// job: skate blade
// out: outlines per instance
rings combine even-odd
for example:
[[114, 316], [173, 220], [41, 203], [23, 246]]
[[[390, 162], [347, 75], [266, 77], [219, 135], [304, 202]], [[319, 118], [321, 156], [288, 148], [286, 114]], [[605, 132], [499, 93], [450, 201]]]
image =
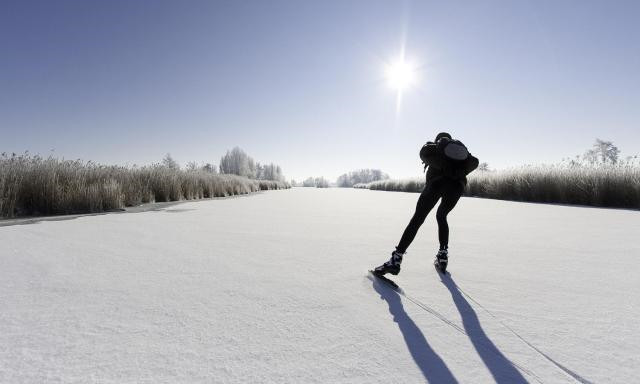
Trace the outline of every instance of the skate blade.
[[381, 274], [377, 273], [373, 270], [369, 270], [369, 274], [373, 276], [374, 278], [378, 279], [391, 286], [391, 287], [396, 290], [400, 288], [399, 287], [397, 283]]
[[441, 266], [437, 259], [434, 262], [434, 266], [438, 272], [444, 275], [447, 275], [448, 273], [446, 270], [447, 266], [445, 264], [444, 270]]

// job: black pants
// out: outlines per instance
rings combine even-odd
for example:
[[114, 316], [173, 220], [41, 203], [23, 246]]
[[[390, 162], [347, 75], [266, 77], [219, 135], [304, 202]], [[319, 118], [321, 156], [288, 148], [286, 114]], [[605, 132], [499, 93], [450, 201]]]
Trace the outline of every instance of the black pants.
[[464, 191], [464, 187], [462, 183], [454, 180], [441, 178], [427, 183], [418, 200], [415, 213], [407, 226], [397, 247], [397, 250], [404, 253], [415, 237], [418, 230], [425, 220], [428, 214], [436, 204], [439, 199], [442, 199], [436, 214], [438, 225], [439, 240], [441, 249], [448, 247], [449, 229], [447, 221], [447, 214], [454, 208]]

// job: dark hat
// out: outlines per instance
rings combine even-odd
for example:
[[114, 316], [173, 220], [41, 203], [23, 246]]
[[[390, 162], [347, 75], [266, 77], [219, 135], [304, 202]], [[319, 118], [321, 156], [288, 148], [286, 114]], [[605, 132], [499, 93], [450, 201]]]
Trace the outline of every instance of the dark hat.
[[448, 133], [444, 132], [440, 132], [436, 137], [435, 142], [439, 142], [437, 141], [444, 137], [451, 139], [453, 137]]

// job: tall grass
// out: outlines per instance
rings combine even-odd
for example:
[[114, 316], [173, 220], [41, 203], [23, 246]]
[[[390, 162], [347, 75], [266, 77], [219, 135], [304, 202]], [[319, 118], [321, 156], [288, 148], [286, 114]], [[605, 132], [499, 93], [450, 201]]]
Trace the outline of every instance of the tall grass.
[[408, 192], [420, 192], [424, 189], [425, 182], [424, 178], [420, 179], [416, 178], [412, 178], [410, 179], [405, 179], [397, 180], [391, 179], [374, 181], [369, 183], [365, 183], [355, 184], [353, 188], [361, 188], [375, 190], [391, 191]]
[[[496, 199], [533, 202], [571, 204], [592, 206], [640, 209], [640, 166], [634, 164], [593, 166], [560, 164], [551, 166], [531, 166], [501, 171], [476, 171], [469, 176], [465, 195]], [[357, 186], [356, 187], [391, 191], [420, 192], [424, 187], [424, 180], [413, 179], [409, 180], [385, 180]]]
[[21, 156], [1, 154], [0, 159], [0, 217], [8, 218], [17, 216], [63, 214], [101, 212], [151, 202], [187, 200], [245, 194], [261, 190], [288, 188], [286, 183], [267, 180], [255, 180], [233, 175], [219, 175], [200, 170], [179, 170], [157, 165], [138, 167], [106, 166], [90, 162], [64, 160], [26, 155]]

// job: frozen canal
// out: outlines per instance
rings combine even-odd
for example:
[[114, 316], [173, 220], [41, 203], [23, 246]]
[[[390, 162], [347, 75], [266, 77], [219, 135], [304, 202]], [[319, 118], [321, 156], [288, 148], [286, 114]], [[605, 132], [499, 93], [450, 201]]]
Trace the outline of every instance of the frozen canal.
[[637, 381], [640, 358], [640, 241], [640, 212], [634, 211], [533, 204], [464, 198], [450, 216], [450, 277], [441, 278], [431, 265], [437, 246], [435, 217], [430, 215], [405, 258], [401, 274], [394, 278], [405, 291], [405, 296], [369, 279], [366, 270], [388, 259], [412, 213], [418, 195], [350, 189], [291, 189], [235, 198], [183, 203], [154, 211], [100, 215], [0, 227], [0, 383], [364, 383], [518, 383], [629, 383]]

